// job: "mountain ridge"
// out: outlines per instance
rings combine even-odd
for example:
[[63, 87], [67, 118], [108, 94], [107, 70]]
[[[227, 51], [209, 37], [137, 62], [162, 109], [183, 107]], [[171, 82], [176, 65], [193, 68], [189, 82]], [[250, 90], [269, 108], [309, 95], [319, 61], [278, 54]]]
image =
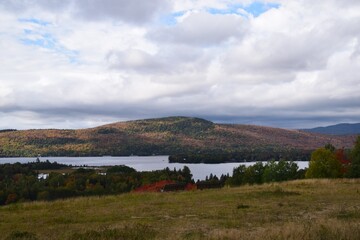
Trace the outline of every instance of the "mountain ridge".
[[341, 123], [339, 124], [331, 125], [323, 127], [319, 127], [308, 129], [303, 129], [303, 131], [317, 133], [333, 135], [345, 135], [360, 134], [360, 123]]
[[293, 130], [253, 125], [231, 124], [217, 124], [203, 118], [181, 117], [173, 117], [146, 119], [123, 122], [118, 122], [87, 129], [47, 129], [10, 131], [0, 132], [0, 156], [35, 156], [39, 154], [43, 156], [98, 156], [109, 155], [116, 156], [139, 155], [166, 155], [184, 153], [209, 153], [246, 151], [286, 151], [291, 149], [304, 150], [311, 150], [330, 143], [339, 148], [351, 148], [357, 136], [332, 136], [307, 132], [299, 130]]

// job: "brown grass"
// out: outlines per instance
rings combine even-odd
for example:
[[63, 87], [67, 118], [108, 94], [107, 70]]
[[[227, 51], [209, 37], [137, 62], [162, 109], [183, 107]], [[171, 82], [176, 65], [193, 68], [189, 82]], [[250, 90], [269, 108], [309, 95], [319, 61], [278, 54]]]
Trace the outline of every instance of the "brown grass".
[[160, 193], [132, 193], [115, 196], [80, 198], [49, 202], [24, 203], [0, 207], [0, 239], [158, 239], [306, 239], [360, 239], [360, 180], [299, 180], [283, 183], [249, 186], [190, 192]]

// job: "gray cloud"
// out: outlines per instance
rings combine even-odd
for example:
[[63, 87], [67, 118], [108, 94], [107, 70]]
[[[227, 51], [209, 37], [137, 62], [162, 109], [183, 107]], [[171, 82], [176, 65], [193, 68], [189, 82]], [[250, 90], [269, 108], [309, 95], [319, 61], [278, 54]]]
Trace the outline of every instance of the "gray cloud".
[[198, 13], [192, 13], [181, 22], [174, 26], [170, 26], [156, 29], [148, 34], [150, 38], [160, 42], [167, 42], [179, 44], [185, 44], [201, 46], [209, 46], [222, 43], [233, 37], [237, 38], [241, 38], [241, 37], [247, 29], [246, 21], [242, 17], [235, 15], [213, 15], [209, 13], [200, 12]]
[[110, 51], [106, 56], [106, 61], [111, 69], [130, 71], [140, 74], [159, 74], [154, 81], [162, 81], [162, 75], [166, 74], [166, 78], [173, 74], [182, 74], [191, 71], [193, 72], [198, 70], [202, 71], [208, 66], [211, 61], [211, 57], [207, 56], [204, 50], [184, 45], [178, 45], [176, 46], [163, 46], [157, 53], [151, 54], [139, 49], [129, 49], [122, 51]]
[[[171, 23], [158, 21], [164, 17], [182, 15], [171, 11], [171, 2], [158, 0], [149, 2], [108, 0], [104, 1], [87, 0], [81, 1], [5, 1], [0, 3], [0, 50], [4, 57], [0, 59], [0, 128], [69, 127], [73, 128], [86, 127], [121, 120], [169, 116], [174, 115], [203, 117], [218, 122], [256, 124], [294, 128], [312, 127], [340, 122], [360, 122], [359, 90], [360, 66], [360, 13], [358, 3], [347, 1], [340, 9], [338, 1], [283, 1], [282, 5], [257, 17], [244, 17], [233, 14], [211, 14], [206, 11], [205, 2], [200, 7], [192, 1], [177, 3], [179, 9], [184, 9], [183, 15]], [[73, 63], [61, 53], [61, 49], [70, 49], [77, 53], [78, 61]], [[47, 37], [63, 48], [56, 51], [38, 41]], [[31, 19], [43, 20], [51, 24], [42, 24]], [[24, 32], [31, 32], [24, 41]]]
[[[256, 70], [273, 72], [276, 71], [282, 72], [287, 71], [305, 71], [320, 70], [325, 68], [330, 57], [335, 53], [342, 50], [346, 46], [353, 40], [354, 32], [357, 21], [351, 22], [346, 21], [341, 24], [337, 20], [325, 26], [319, 25], [305, 32], [301, 32], [289, 35], [278, 33], [271, 33], [267, 36], [254, 41], [251, 47], [245, 46], [240, 43], [234, 49], [230, 49], [229, 53], [223, 60], [232, 71], [252, 71]], [[348, 26], [352, 23], [352, 29]], [[247, 55], [247, 58], [242, 57]]]
[[75, 18], [82, 18], [86, 20], [119, 20], [139, 24], [152, 20], [155, 15], [160, 12], [169, 9], [171, 5], [167, 0], [154, 0], [150, 1], [134, 0], [130, 1], [124, 0], [81, 0], [77, 1], [65, 0], [57, 1], [59, 0], [35, 0], [21, 1], [3, 0], [0, 4], [4, 7], [13, 11], [20, 12], [29, 10], [29, 9], [38, 7], [48, 11], [59, 13], [66, 11], [71, 13]]
[[30, 8], [39, 7], [47, 10], [56, 11], [62, 11], [67, 8], [71, 5], [71, 1], [69, 0], [64, 0], [60, 1], [54, 0], [37, 0], [19, 1], [7, 0], [3, 0], [0, 2], [0, 6], [1, 6], [12, 11], [21, 12], [28, 10]]
[[78, 6], [77, 7], [75, 12], [76, 16], [78, 14], [82, 17], [89, 20], [100, 19], [116, 19], [123, 20], [135, 23], [142, 23], [151, 20], [155, 14], [168, 8], [169, 6], [168, 1], [162, 0], [154, 0], [150, 1], [134, 0], [129, 1], [125, 0], [83, 0], [81, 1], [75, 1]]
[[161, 59], [149, 54], [144, 51], [136, 49], [128, 49], [128, 50], [121, 52], [110, 51], [107, 55], [106, 58], [110, 67], [114, 69], [126, 69], [133, 70], [137, 72], [149, 73], [163, 71], [167, 71], [169, 66]]

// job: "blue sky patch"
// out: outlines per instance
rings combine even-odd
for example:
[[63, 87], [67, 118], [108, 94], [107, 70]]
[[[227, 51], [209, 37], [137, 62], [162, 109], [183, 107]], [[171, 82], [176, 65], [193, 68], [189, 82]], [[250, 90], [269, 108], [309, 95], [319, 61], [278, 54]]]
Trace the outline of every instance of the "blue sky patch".
[[[78, 59], [77, 59], [79, 54], [78, 51], [70, 50], [60, 44], [57, 40], [52, 34], [41, 31], [26, 29], [23, 30], [23, 35], [19, 40], [21, 43], [27, 46], [35, 46], [53, 51], [60, 54], [64, 55], [68, 58], [70, 63], [78, 63]], [[46, 26], [42, 25], [40, 26], [44, 27]]]
[[[56, 47], [56, 41], [52, 36], [51, 34], [37, 34], [33, 32], [35, 31], [25, 29], [24, 32], [26, 37], [19, 40], [25, 45], [30, 45], [37, 46], [48, 49], [55, 49]], [[33, 33], [36, 37], [35, 38], [31, 38], [30, 35], [32, 35]]]
[[281, 4], [273, 3], [254, 2], [248, 5], [241, 5], [237, 4], [233, 5], [228, 5], [228, 8], [224, 9], [217, 9], [213, 8], [207, 9], [208, 12], [212, 14], [232, 14], [243, 15], [237, 10], [241, 9], [245, 10], [248, 13], [254, 16], [255, 17], [257, 17], [264, 13], [273, 8], [279, 8]]
[[185, 11], [180, 11], [178, 12], [174, 12], [174, 13], [163, 16], [160, 18], [160, 22], [164, 25], [166, 25], [171, 26], [176, 25], [177, 21], [177, 19], [175, 18], [182, 16], [187, 12]]
[[243, 7], [243, 9], [247, 12], [251, 14], [255, 17], [257, 17], [264, 13], [273, 8], [279, 8], [280, 6], [280, 4], [274, 3], [269, 3], [255, 2], [247, 6]]
[[239, 14], [238, 11], [238, 9], [241, 7], [238, 5], [229, 5], [227, 9], [223, 9], [209, 8], [207, 11], [208, 13], [213, 14], [222, 14], [220, 15], [229, 14]]
[[51, 24], [50, 22], [44, 21], [39, 19], [33, 18], [22, 18], [18, 20], [21, 22], [28, 23], [32, 23], [42, 26], [47, 26]]

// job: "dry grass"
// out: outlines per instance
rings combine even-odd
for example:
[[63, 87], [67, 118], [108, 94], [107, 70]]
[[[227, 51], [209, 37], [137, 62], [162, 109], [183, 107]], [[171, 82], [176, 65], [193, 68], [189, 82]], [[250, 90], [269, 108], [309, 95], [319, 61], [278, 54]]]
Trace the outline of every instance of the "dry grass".
[[301, 180], [275, 184], [270, 184], [190, 192], [164, 193], [134, 193], [115, 196], [68, 199], [60, 201], [25, 203], [0, 207], [0, 239], [9, 239], [270, 239], [360, 239], [360, 180]]

